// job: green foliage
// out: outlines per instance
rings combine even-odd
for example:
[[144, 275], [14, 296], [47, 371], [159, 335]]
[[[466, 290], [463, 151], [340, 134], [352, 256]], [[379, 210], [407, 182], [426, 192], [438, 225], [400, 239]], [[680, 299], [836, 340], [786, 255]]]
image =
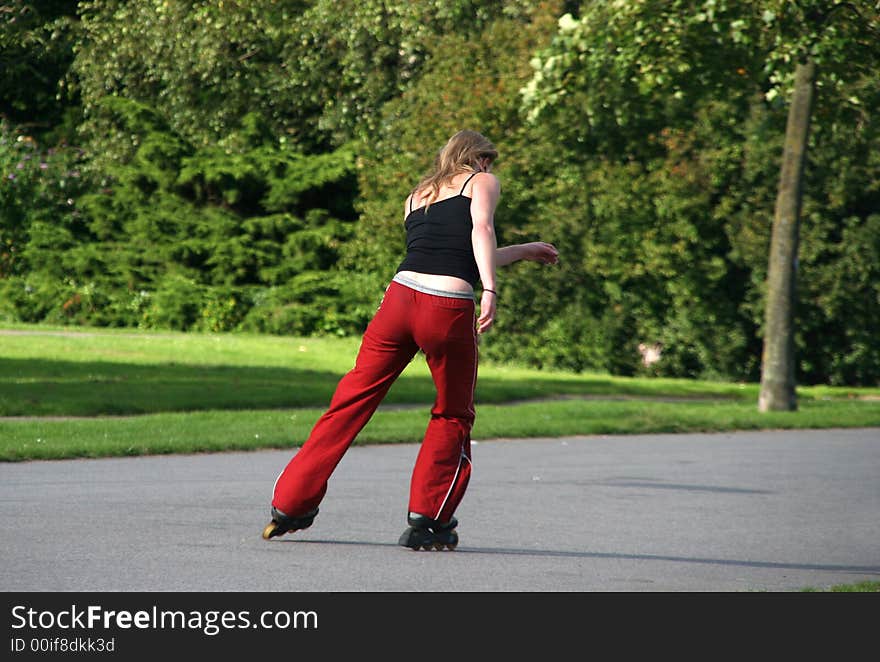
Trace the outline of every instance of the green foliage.
[[70, 288], [65, 283], [63, 266], [42, 250], [56, 251], [72, 247], [84, 233], [84, 219], [78, 207], [79, 198], [93, 185], [83, 173], [83, 156], [79, 150], [66, 147], [43, 149], [31, 135], [5, 121], [0, 121], [0, 319], [28, 321], [42, 320], [52, 307], [50, 299], [65, 301]]
[[[507, 1], [489, 0], [425, 0], [418, 2], [389, 2], [385, 0], [316, 0], [302, 15], [296, 25], [294, 38], [289, 41], [284, 56], [289, 68], [296, 73], [296, 84], [301, 97], [312, 104], [311, 120], [305, 128], [337, 145], [355, 136], [369, 137], [380, 129], [383, 105], [399, 96], [420, 80], [422, 68], [436, 55], [435, 42], [454, 34], [460, 37], [459, 55], [473, 50], [468, 42], [490, 27], [493, 21], [501, 17], [520, 18], [529, 15], [533, 3], [522, 0]], [[471, 63], [466, 61], [459, 66], [465, 70]]]
[[243, 330], [262, 333], [313, 336], [331, 335], [342, 337], [361, 333], [371, 318], [379, 302], [372, 277], [354, 272], [313, 272], [300, 274], [285, 284], [260, 290], [255, 293], [253, 306], [240, 326]]
[[426, 58], [429, 43], [450, 31], [465, 35], [477, 32], [494, 16], [523, 13], [531, 2], [487, 0], [431, 0], [417, 3], [370, 0], [256, 0], [245, 3], [173, 0], [93, 0], [79, 4], [82, 30], [71, 79], [81, 93], [86, 119], [82, 127], [94, 152], [110, 162], [126, 157], [134, 148], [127, 133], [115, 131], [100, 102], [106, 97], [119, 96], [140, 101], [156, 109], [174, 131], [198, 147], [209, 146], [235, 130], [247, 113], [257, 113], [277, 135], [297, 144], [304, 152], [329, 151], [346, 143], [359, 132], [373, 130], [382, 104], [400, 94], [415, 79]]
[[65, 235], [76, 236], [82, 226], [80, 216], [75, 207], [76, 198], [91, 185], [82, 174], [82, 152], [67, 147], [43, 149], [33, 137], [7, 122], [0, 120], [0, 278], [28, 273], [27, 264], [22, 259], [32, 224], [54, 224]]
[[158, 111], [175, 133], [194, 146], [203, 147], [235, 131], [245, 114], [255, 109], [279, 131], [286, 125], [294, 126], [304, 118], [289, 103], [291, 96], [290, 77], [279, 55], [290, 36], [288, 30], [305, 3], [262, 0], [247, 3], [187, 2], [180, 0], [141, 0], [133, 3], [120, 0], [96, 0], [80, 3], [81, 34], [70, 80], [82, 96], [86, 122], [81, 126], [102, 166], [125, 158], [137, 148], [132, 135], [123, 131], [106, 112], [105, 99], [117, 96], [142, 102]]
[[[81, 219], [77, 232], [37, 218], [30, 223], [28, 243], [23, 251], [29, 277], [58, 284], [41, 292], [55, 301], [32, 301], [30, 310], [20, 313], [21, 319], [178, 329], [227, 330], [235, 328], [248, 316], [257, 292], [269, 286], [283, 286], [297, 277], [309, 274], [319, 281], [337, 262], [339, 246], [350, 233], [353, 159], [348, 150], [308, 157], [274, 140], [255, 117], [247, 117], [243, 127], [216, 146], [199, 149], [172, 131], [156, 112], [145, 105], [117, 97], [106, 100], [122, 130], [135, 137], [136, 151], [100, 188], [84, 195], [77, 206]], [[334, 325], [339, 310], [318, 310], [311, 331]], [[260, 308], [270, 318], [276, 312]]]
[[[532, 60], [534, 74], [522, 91], [524, 107], [531, 119], [547, 123], [563, 144], [578, 153], [596, 152], [614, 160], [641, 159], [657, 156], [660, 146], [650, 138], [667, 127], [680, 125], [703, 98], [735, 98], [752, 84], [745, 74], [763, 65], [742, 20], [743, 10], [728, 2], [695, 2], [687, 0], [630, 3], [616, 2], [589, 3], [578, 21], [567, 14], [559, 19], [559, 29], [551, 46], [541, 51]], [[566, 113], [573, 111], [579, 115], [579, 121], [572, 123]], [[740, 35], [740, 39], [730, 39], [731, 31]]]
[[[498, 324], [481, 342], [484, 357], [548, 368], [609, 371], [613, 374], [754, 379], [759, 371], [768, 247], [794, 62], [809, 58], [819, 65], [800, 232], [796, 353], [799, 382], [868, 385], [880, 379], [876, 321], [880, 316], [880, 123], [878, 11], [871, 3], [702, 0], [579, 3], [478, 0], [407, 2], [336, 0], [257, 0], [247, 3], [171, 0], [92, 0], [2, 5], [0, 28], [0, 320], [275, 333], [354, 335], [361, 333], [404, 251], [402, 202], [447, 137], [461, 128], [479, 129], [499, 145], [502, 200], [495, 219], [500, 244], [547, 240], [561, 248], [561, 265], [549, 268], [525, 262], [501, 270]], [[660, 350], [660, 361], [643, 361], [644, 346]], [[78, 128], [84, 151], [69, 147]]]
[[[562, 187], [582, 185], [587, 191], [578, 198], [540, 176], [532, 209], [548, 208], [547, 219], [564, 214], [583, 220], [573, 234], [567, 222], [561, 234], [582, 265], [563, 264], [569, 283], [593, 289], [590, 324], [613, 314], [622, 322], [601, 335], [610, 341], [610, 353], [625, 358], [612, 371], [645, 371], [666, 375], [754, 379], [758, 369], [767, 252], [787, 108], [784, 103], [795, 58], [814, 57], [822, 71], [806, 178], [800, 266], [797, 351], [799, 380], [870, 383], [880, 378], [866, 339], [876, 324], [876, 245], [870, 213], [878, 208], [876, 150], [880, 136], [875, 115], [879, 88], [874, 74], [880, 51], [869, 27], [842, 12], [827, 13], [828, 3], [771, 3], [762, 10], [736, 2], [590, 3], [579, 18], [561, 17], [556, 39], [533, 60], [534, 76], [523, 89], [524, 111], [530, 119], [536, 160], [552, 158], [559, 173], [576, 172]], [[848, 315], [827, 315], [821, 308], [850, 288], [860, 293], [860, 305], [847, 305]], [[663, 358], [652, 366], [639, 366], [634, 344], [661, 345]], [[864, 280], [855, 279], [849, 264], [859, 264]], [[559, 194], [564, 204], [544, 203]]]
[[[527, 13], [493, 21], [479, 35], [472, 37], [460, 30], [439, 37], [433, 43], [418, 85], [410, 87], [400, 96], [384, 105], [377, 130], [357, 145], [360, 155], [358, 174], [360, 193], [358, 200], [360, 219], [355, 237], [343, 249], [343, 264], [375, 275], [376, 287], [390, 278], [404, 253], [404, 200], [423, 173], [429, 168], [436, 153], [450, 136], [463, 127], [483, 132], [499, 147], [502, 155], [499, 165], [502, 171], [512, 145], [516, 144], [519, 121], [517, 90], [529, 77], [528, 54], [552, 36], [555, 25], [555, 3], [539, 3]], [[502, 233], [506, 225], [502, 221], [498, 226]]]
[[60, 141], [73, 135], [75, 127], [70, 125], [78, 115], [77, 101], [68, 95], [65, 84], [65, 75], [74, 57], [73, 49], [76, 33], [76, 4], [62, 0], [43, 0], [39, 2], [18, 1], [0, 4], [0, 117], [17, 125], [26, 125], [27, 134], [49, 142]]

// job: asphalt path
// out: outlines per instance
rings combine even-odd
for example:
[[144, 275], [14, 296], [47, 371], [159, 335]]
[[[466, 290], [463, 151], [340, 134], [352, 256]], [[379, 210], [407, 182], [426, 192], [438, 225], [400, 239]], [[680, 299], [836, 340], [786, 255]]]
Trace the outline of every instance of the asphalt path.
[[0, 464], [0, 587], [3, 591], [344, 592], [784, 592], [880, 579], [880, 429], [846, 429], [477, 441], [473, 448], [474, 472], [468, 493], [458, 511], [460, 543], [456, 552], [413, 552], [395, 544], [404, 527], [409, 477], [417, 445], [353, 446], [338, 467], [314, 525], [308, 530], [268, 541], [262, 540], [273, 482], [295, 450], [13, 463]]

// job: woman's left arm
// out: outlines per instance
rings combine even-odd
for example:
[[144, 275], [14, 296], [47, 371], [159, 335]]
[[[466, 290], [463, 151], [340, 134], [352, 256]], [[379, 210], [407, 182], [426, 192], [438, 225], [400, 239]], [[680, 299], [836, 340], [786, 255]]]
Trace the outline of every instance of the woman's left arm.
[[481, 295], [480, 314], [477, 320], [478, 333], [483, 333], [493, 325], [496, 311], [497, 296], [496, 290], [497, 245], [494, 227], [494, 214], [500, 195], [500, 183], [496, 177], [490, 173], [481, 173], [474, 177], [472, 187], [471, 215], [473, 223], [472, 236], [472, 246], [483, 290]]

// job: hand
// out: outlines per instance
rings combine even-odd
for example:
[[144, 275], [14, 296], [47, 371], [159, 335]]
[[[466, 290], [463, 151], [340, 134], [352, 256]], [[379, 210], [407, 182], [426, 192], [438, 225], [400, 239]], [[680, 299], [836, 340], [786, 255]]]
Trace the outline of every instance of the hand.
[[490, 329], [493, 324], [495, 319], [497, 296], [494, 292], [484, 290], [481, 296], [480, 310], [480, 314], [477, 320], [477, 332], [481, 334]]
[[545, 264], [557, 264], [559, 255], [557, 248], [552, 244], [544, 242], [532, 242], [523, 245], [527, 252], [524, 259], [539, 262]]

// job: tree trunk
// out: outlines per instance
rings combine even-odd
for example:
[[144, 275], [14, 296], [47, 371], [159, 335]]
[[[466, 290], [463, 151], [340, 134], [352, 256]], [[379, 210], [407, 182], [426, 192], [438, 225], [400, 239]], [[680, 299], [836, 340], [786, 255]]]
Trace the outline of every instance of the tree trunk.
[[815, 63], [810, 61], [796, 65], [795, 85], [787, 122], [781, 171], [772, 232], [768, 269], [759, 411], [793, 411], [797, 409], [795, 386], [794, 329], [793, 319], [796, 296], [796, 281], [800, 210], [802, 194], [802, 180], [814, 90]]

